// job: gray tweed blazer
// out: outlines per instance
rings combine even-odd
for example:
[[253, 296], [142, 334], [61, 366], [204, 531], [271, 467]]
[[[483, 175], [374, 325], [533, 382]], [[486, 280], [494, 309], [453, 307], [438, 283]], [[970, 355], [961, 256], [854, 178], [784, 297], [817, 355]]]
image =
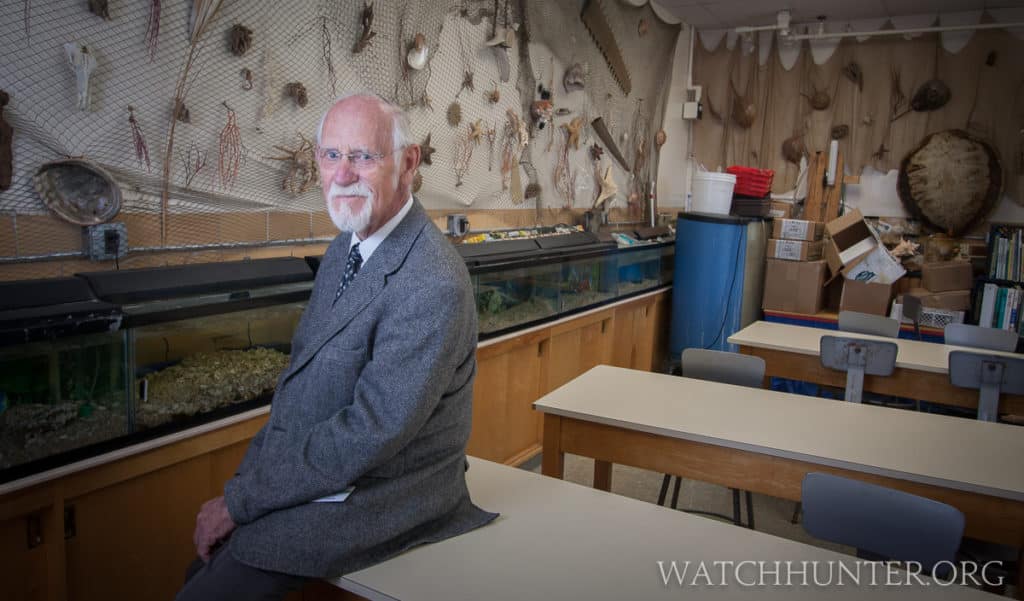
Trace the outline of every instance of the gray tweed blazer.
[[[335, 577], [372, 565], [420, 544], [442, 540], [486, 524], [497, 516], [472, 505], [465, 482], [465, 448], [470, 432], [477, 329], [474, 297], [465, 264], [416, 200], [414, 206], [368, 260], [336, 305], [332, 303], [349, 250], [350, 234], [338, 235], [328, 249], [316, 277], [310, 302], [294, 335], [290, 365], [279, 379], [268, 422], [252, 441], [237, 473], [224, 487], [229, 512], [238, 526], [227, 544], [237, 560], [258, 568], [311, 577]], [[343, 504], [312, 501], [344, 490], [352, 484], [357, 488]]]

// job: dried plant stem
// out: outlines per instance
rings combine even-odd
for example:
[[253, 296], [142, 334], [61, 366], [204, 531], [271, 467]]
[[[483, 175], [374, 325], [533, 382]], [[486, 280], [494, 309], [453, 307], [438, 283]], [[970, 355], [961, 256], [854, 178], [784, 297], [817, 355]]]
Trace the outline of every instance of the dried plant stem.
[[182, 154], [179, 150], [179, 157], [183, 165], [185, 174], [185, 187], [189, 188], [194, 179], [207, 166], [208, 153], [200, 150], [194, 139], [190, 143], [186, 154]]
[[236, 114], [227, 104], [223, 103], [228, 112], [227, 121], [219, 136], [219, 145], [218, 168], [222, 188], [232, 188], [236, 180], [242, 155], [240, 130], [237, 124]]
[[331, 38], [331, 34], [327, 22], [328, 20], [326, 16], [320, 17], [322, 54], [322, 58], [327, 69], [328, 75], [332, 90], [332, 95], [337, 96], [336, 88], [337, 80], [335, 69], [333, 62]]
[[457, 136], [455, 147], [455, 154], [453, 162], [453, 168], [457, 178], [456, 187], [463, 185], [463, 178], [468, 171], [470, 166], [475, 145], [467, 136]]
[[30, 22], [31, 4], [31, 0], [24, 0], [23, 9], [23, 13], [24, 29], [26, 37], [26, 41], [30, 42]]
[[162, 0], [151, 0], [149, 21], [145, 38], [151, 62], [155, 59], [159, 38], [161, 11], [161, 4]]
[[[167, 159], [173, 156], [173, 148], [175, 128], [178, 122], [174, 111], [172, 109], [168, 131], [166, 151], [164, 155], [162, 179], [161, 206], [161, 244], [165, 245], [167, 241], [167, 219], [170, 190], [170, 174], [172, 161]], [[197, 40], [189, 45], [189, 53], [183, 66], [177, 82], [173, 106], [179, 106], [179, 102], [183, 104], [189, 87], [189, 74], [197, 57], [199, 44]]]
[[148, 149], [144, 135], [134, 115], [134, 110], [132, 106], [128, 106], [129, 115], [128, 119], [133, 139], [133, 143], [136, 156], [140, 166], [144, 161], [148, 172], [151, 171], [151, 167]]
[[565, 202], [565, 208], [571, 209], [575, 201], [575, 191], [576, 173], [571, 170], [569, 166], [569, 151], [568, 132], [566, 132], [559, 149], [559, 156], [553, 174], [553, 182], [556, 190]]

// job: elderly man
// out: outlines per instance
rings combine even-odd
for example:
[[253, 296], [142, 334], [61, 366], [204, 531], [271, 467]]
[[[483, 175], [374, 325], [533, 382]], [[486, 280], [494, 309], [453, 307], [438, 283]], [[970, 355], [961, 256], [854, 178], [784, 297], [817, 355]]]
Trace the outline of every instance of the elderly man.
[[374, 95], [360, 93], [342, 97], [324, 114], [317, 137], [320, 170], [328, 211], [341, 232], [329, 246], [315, 281], [310, 302], [294, 335], [290, 365], [279, 379], [269, 420], [250, 445], [236, 475], [225, 486], [224, 496], [206, 502], [198, 515], [194, 539], [199, 559], [193, 563], [178, 599], [279, 599], [309, 578], [335, 577], [384, 560], [414, 546], [454, 536], [485, 524], [496, 517], [472, 505], [465, 482], [465, 446], [470, 432], [477, 326], [474, 299], [465, 265], [409, 191], [421, 156], [402, 111]]

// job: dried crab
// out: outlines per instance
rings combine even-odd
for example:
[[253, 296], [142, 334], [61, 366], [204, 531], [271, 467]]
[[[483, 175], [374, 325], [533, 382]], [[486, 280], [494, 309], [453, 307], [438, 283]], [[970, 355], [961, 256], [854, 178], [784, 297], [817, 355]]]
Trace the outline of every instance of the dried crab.
[[294, 149], [275, 145], [274, 148], [284, 153], [285, 156], [267, 157], [271, 160], [282, 161], [289, 163], [289, 170], [282, 183], [282, 190], [286, 190], [292, 195], [302, 194], [319, 181], [319, 173], [314, 144], [299, 133], [300, 145]]

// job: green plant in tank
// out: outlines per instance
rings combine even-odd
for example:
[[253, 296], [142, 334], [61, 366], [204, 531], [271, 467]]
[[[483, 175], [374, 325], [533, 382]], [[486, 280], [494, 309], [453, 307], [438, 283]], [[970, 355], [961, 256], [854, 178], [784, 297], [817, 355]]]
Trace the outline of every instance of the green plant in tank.
[[477, 306], [478, 312], [483, 313], [497, 314], [502, 311], [505, 303], [505, 295], [496, 289], [491, 289], [485, 291], [478, 295], [477, 300]]

